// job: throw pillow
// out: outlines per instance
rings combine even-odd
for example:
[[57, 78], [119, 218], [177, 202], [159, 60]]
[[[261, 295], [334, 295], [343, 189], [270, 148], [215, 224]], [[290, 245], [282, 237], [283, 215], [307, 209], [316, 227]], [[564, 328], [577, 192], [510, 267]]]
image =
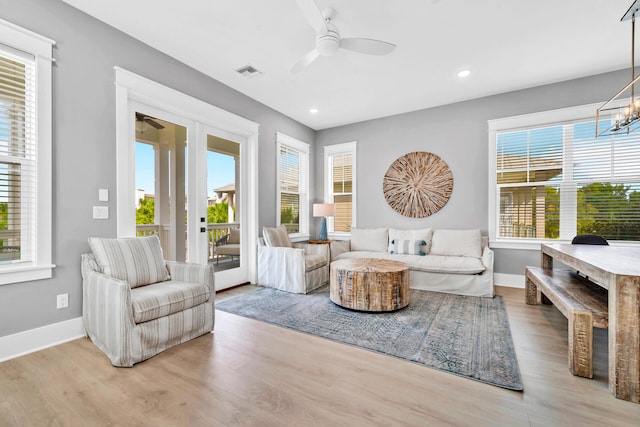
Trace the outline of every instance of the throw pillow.
[[384, 252], [387, 250], [388, 242], [388, 228], [382, 228], [374, 229], [356, 228], [351, 227], [350, 240], [351, 251], [363, 251]]
[[350, 251], [350, 241], [332, 241], [330, 244], [330, 250], [331, 262], [337, 258], [342, 254]]
[[116, 279], [126, 281], [132, 288], [169, 280], [170, 276], [166, 268], [159, 239], [157, 235], [133, 238], [101, 238], [89, 237], [89, 244], [96, 260], [103, 273]]
[[407, 240], [393, 239], [390, 243], [388, 248], [388, 252], [392, 254], [403, 254], [420, 255], [424, 257], [425, 253], [421, 248], [427, 244], [424, 240]]
[[394, 240], [423, 240], [426, 242], [422, 245], [421, 250], [426, 254], [430, 253], [429, 252], [433, 233], [431, 228], [419, 229], [411, 229], [405, 230], [403, 229], [389, 228], [389, 241]]
[[481, 234], [479, 229], [461, 230], [446, 230], [436, 229], [433, 234], [430, 254], [436, 255], [455, 256], [470, 256], [480, 258], [482, 255]]
[[292, 245], [286, 227], [287, 226], [281, 225], [277, 227], [263, 227], [263, 237], [267, 246], [276, 247], [292, 247]]

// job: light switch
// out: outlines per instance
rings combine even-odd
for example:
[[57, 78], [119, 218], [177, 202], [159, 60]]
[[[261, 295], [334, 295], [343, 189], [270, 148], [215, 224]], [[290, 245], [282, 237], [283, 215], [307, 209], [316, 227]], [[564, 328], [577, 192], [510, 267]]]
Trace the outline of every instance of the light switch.
[[93, 206], [93, 219], [108, 219], [109, 217], [109, 207], [107, 206]]
[[103, 202], [107, 202], [109, 199], [109, 194], [108, 189], [99, 189], [99, 195], [98, 200]]

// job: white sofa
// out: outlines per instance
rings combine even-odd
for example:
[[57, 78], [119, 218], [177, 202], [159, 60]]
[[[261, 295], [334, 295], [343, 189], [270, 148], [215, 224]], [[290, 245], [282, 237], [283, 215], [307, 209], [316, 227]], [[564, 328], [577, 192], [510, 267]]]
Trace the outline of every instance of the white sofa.
[[352, 228], [349, 241], [335, 241], [331, 243], [331, 260], [354, 258], [380, 258], [401, 261], [410, 267], [410, 288], [479, 297], [494, 297], [493, 265], [494, 259], [493, 251], [488, 247], [488, 238], [482, 236], [479, 229], [464, 230], [424, 229], [404, 230], [392, 228]]

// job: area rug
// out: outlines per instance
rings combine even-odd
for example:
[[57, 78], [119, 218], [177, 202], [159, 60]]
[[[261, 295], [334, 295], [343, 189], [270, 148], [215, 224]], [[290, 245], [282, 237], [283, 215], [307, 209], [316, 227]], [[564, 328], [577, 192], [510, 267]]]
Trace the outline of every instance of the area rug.
[[269, 288], [263, 288], [216, 303], [216, 309], [273, 324], [403, 359], [464, 377], [512, 390], [523, 390], [522, 383], [504, 303], [501, 297], [487, 298], [469, 297], [411, 289], [410, 305], [398, 311], [389, 313], [366, 313], [349, 310], [338, 306], [330, 301], [328, 285], [307, 295], [294, 294]]

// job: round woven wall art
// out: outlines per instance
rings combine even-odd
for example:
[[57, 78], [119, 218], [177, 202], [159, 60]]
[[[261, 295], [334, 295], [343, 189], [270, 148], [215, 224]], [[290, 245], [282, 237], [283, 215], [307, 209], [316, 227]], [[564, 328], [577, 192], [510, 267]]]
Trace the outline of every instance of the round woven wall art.
[[395, 160], [391, 165], [384, 176], [383, 187], [384, 196], [389, 206], [401, 215], [414, 218], [421, 218], [429, 216], [440, 210], [449, 200], [453, 186], [453, 176], [447, 164], [438, 156], [432, 153], [424, 152], [411, 152]]

